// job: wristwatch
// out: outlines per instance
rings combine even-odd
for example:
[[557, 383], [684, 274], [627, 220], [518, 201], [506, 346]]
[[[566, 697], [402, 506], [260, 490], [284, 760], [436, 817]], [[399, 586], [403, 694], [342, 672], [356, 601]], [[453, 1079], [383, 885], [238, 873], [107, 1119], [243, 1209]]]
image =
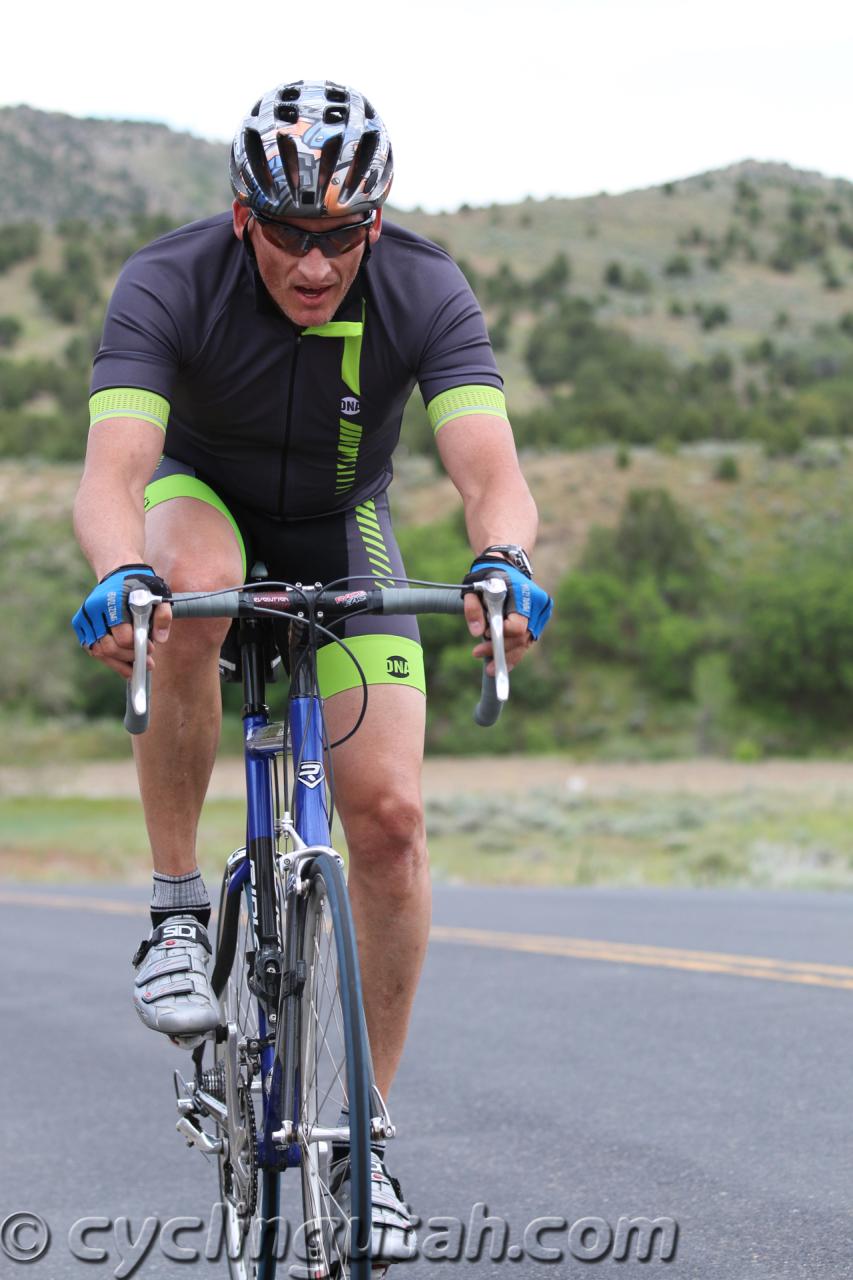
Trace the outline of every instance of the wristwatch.
[[499, 553], [511, 564], [525, 574], [529, 579], [533, 580], [533, 571], [530, 559], [524, 548], [516, 544], [497, 544], [487, 547], [478, 558], [494, 553]]

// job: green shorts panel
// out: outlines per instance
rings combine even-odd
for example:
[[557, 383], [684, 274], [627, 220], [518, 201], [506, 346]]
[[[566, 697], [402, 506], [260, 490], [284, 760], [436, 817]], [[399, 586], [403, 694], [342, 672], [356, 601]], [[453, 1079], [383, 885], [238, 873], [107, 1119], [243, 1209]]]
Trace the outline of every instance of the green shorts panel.
[[[344, 641], [362, 667], [368, 685], [408, 685], [425, 694], [425, 679], [422, 647], [411, 638], [385, 634], [350, 636]], [[327, 698], [345, 690], [361, 687], [361, 677], [353, 662], [340, 645], [331, 643], [319, 649], [317, 661], [319, 686], [322, 696]]]
[[221, 499], [210, 486], [194, 476], [178, 473], [164, 476], [151, 482], [145, 489], [144, 508], [146, 512], [161, 503], [174, 498], [189, 497], [206, 503], [222, 514], [229, 522], [234, 532], [241, 553], [243, 578], [245, 579], [247, 568], [246, 549], [241, 531], [235, 519]]

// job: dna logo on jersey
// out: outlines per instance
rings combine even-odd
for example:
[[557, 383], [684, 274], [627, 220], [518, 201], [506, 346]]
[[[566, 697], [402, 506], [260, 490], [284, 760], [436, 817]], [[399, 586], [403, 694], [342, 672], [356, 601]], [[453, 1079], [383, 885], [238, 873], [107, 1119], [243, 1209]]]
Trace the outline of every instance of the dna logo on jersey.
[[360, 403], [359, 399], [355, 397], [346, 396], [341, 399], [341, 414], [350, 417], [357, 415], [360, 411]]

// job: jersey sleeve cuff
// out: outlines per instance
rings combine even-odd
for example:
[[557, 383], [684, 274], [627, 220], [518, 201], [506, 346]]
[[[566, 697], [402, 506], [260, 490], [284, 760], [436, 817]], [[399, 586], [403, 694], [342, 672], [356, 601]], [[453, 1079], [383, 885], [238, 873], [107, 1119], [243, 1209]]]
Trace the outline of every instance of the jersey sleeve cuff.
[[441, 393], [429, 402], [427, 409], [430, 424], [435, 434], [451, 420], [470, 415], [485, 415], [492, 416], [508, 421], [505, 398], [503, 392], [497, 388], [486, 385], [465, 385], [449, 389]]
[[149, 422], [157, 426], [165, 433], [167, 427], [170, 409], [169, 402], [163, 397], [155, 393], [139, 388], [111, 388], [94, 393], [89, 399], [90, 419], [90, 426], [105, 420], [118, 417], [135, 419]]

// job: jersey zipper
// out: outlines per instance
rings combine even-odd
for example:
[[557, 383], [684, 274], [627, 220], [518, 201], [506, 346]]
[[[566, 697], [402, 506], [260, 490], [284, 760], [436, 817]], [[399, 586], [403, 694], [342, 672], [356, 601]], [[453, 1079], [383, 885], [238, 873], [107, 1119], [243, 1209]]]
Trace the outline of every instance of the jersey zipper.
[[278, 512], [280, 517], [284, 519], [284, 511], [287, 471], [287, 462], [291, 429], [293, 401], [298, 359], [302, 338], [301, 334], [296, 335], [286, 409], [285, 427], [280, 470]]

